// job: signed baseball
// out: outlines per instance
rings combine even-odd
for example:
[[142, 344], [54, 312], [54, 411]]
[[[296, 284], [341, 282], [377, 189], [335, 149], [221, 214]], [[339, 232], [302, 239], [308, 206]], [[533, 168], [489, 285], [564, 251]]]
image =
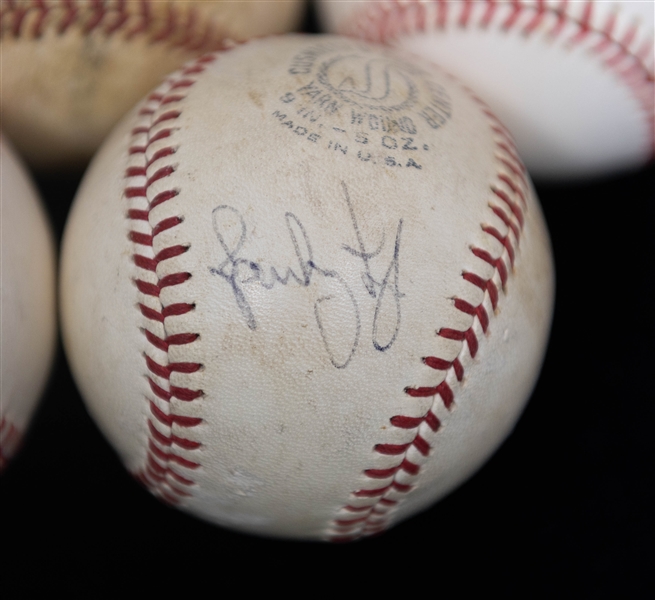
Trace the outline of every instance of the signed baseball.
[[303, 6], [300, 0], [225, 1], [203, 0], [3, 0], [0, 15], [0, 46], [3, 82], [1, 102], [3, 129], [11, 136], [19, 150], [33, 166], [43, 169], [80, 165], [87, 161], [118, 120], [148, 91], [160, 82], [165, 75], [201, 53], [221, 47], [226, 41], [289, 31], [298, 24]]
[[257, 534], [311, 539], [346, 540], [378, 532], [429, 506], [476, 471], [511, 431], [535, 383], [546, 346], [553, 300], [553, 270], [548, 236], [538, 202], [508, 132], [478, 98], [429, 63], [406, 58], [399, 52], [338, 37], [289, 36], [256, 41], [199, 60], [174, 74], [123, 121], [100, 150], [81, 187], [65, 234], [62, 264], [62, 318], [67, 353], [87, 407], [128, 468], [159, 498], [212, 522]]
[[655, 149], [654, 28], [654, 1], [548, 0], [366, 0], [362, 2], [321, 1], [319, 6], [326, 29], [374, 41], [385, 41], [437, 62], [475, 87], [509, 128], [532, 175], [537, 178], [555, 180], [601, 176], [641, 166], [652, 157]]
[[1, 301], [0, 330], [0, 469], [4, 468], [17, 449], [44, 387], [53, 359], [55, 336], [55, 253], [52, 233], [34, 186], [5, 138], [0, 138], [1, 263], [0, 279]]

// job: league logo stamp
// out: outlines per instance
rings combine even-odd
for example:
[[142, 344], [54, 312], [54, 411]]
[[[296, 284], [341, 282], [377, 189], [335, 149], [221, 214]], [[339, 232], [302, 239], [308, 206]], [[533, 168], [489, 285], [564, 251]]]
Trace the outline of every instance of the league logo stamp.
[[280, 104], [270, 114], [292, 133], [343, 157], [385, 167], [421, 170], [426, 167], [425, 156], [432, 151], [429, 141], [431, 134], [447, 125], [451, 118], [452, 104], [446, 90], [421, 69], [387, 56], [372, 52], [370, 48], [354, 42], [349, 46], [326, 42], [309, 46], [292, 58], [286, 72], [291, 76], [289, 90], [279, 98]]

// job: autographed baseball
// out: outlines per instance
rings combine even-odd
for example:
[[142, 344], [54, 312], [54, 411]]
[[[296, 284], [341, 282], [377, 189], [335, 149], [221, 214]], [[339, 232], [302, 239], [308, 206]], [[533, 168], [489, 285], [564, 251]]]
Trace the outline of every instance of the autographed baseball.
[[255, 41], [197, 61], [174, 74], [123, 121], [100, 150], [81, 187], [65, 234], [62, 263], [62, 313], [65, 344], [76, 379], [91, 413], [128, 468], [157, 497], [212, 522], [263, 535], [316, 539], [352, 539], [380, 531], [430, 505], [477, 470], [510, 432], [535, 384], [546, 345], [553, 301], [553, 271], [549, 241], [538, 202], [506, 130], [480, 100], [428, 62], [407, 59], [396, 51], [338, 37], [289, 36]]
[[17, 449], [44, 387], [53, 359], [55, 336], [55, 253], [52, 233], [34, 186], [5, 138], [0, 138], [1, 265], [0, 278], [1, 302], [0, 329], [0, 470], [4, 468]]
[[434, 61], [474, 86], [509, 128], [531, 173], [535, 178], [557, 180], [601, 176], [640, 166], [653, 157], [655, 146], [654, 30], [655, 8], [654, 1], [554, 0], [366, 0], [359, 2], [321, 0], [319, 6], [327, 30], [375, 41], [385, 41]]
[[161, 82], [162, 77], [201, 53], [220, 48], [227, 41], [289, 31], [298, 24], [303, 6], [300, 0], [246, 0], [240, 1], [184, 0], [3, 0], [0, 15], [0, 46], [3, 82], [1, 102], [3, 129], [11, 136], [19, 150], [33, 166], [44, 169], [80, 165], [87, 161], [116, 123], [145, 93]]

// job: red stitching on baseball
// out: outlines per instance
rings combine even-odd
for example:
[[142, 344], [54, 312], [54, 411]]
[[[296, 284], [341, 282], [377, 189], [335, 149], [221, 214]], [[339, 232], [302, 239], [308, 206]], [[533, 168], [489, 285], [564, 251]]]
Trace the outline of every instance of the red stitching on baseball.
[[187, 449], [197, 449], [202, 445], [198, 442], [190, 440], [173, 435], [167, 436], [161, 433], [154, 425], [150, 419], [148, 422], [150, 432], [153, 438], [155, 438], [160, 445], [166, 446], [170, 446], [174, 444], [178, 445]]
[[[627, 87], [640, 106], [650, 137], [651, 155], [655, 155], [655, 78], [653, 70], [653, 37], [643, 41], [638, 47], [633, 47], [640, 34], [638, 23], [633, 23], [622, 33], [617, 32], [617, 12], [613, 10], [601, 25], [593, 25], [594, 0], [585, 0], [579, 17], [572, 14], [570, 0], [562, 0], [556, 4], [540, 0], [533, 4], [527, 4], [521, 0], [512, 0], [509, 4], [511, 12], [502, 22], [496, 22], [499, 31], [506, 33], [514, 30], [526, 37], [535, 34], [548, 14], [555, 18], [555, 24], [542, 35], [549, 44], [560, 37], [561, 43], [571, 47], [585, 44], [594, 34], [602, 39], [590, 46], [591, 53]], [[343, 25], [343, 30], [348, 34], [371, 41], [388, 43], [403, 35], [426, 32], [432, 29], [444, 29], [450, 26], [464, 28], [480, 27], [488, 29], [493, 25], [499, 3], [495, 0], [485, 0], [487, 8], [477, 22], [473, 14], [473, 2], [468, 0], [387, 0], [375, 2], [368, 2]], [[575, 32], [565, 38], [561, 36], [568, 26], [576, 28]], [[532, 14], [526, 25], [520, 25], [525, 21], [522, 16]], [[434, 13], [434, 21], [428, 17], [431, 7]]]
[[542, 22], [546, 14], [547, 14], [544, 0], [539, 0], [536, 9], [535, 14], [531, 21], [525, 26], [524, 30], [524, 34], [528, 36], [534, 32], [539, 26]]
[[374, 448], [375, 451], [381, 454], [390, 455], [397, 455], [404, 454], [407, 449], [411, 444], [407, 443], [408, 444], [377, 444]]
[[10, 35], [14, 37], [41, 38], [50, 25], [59, 35], [64, 35], [74, 26], [84, 35], [99, 34], [109, 37], [123, 34], [124, 41], [131, 41], [138, 37], [144, 37], [152, 44], [164, 43], [189, 52], [221, 50], [227, 38], [227, 32], [221, 29], [219, 21], [210, 15], [201, 19], [195, 7], [182, 14], [179, 6], [174, 4], [158, 3], [159, 10], [153, 15], [154, 0], [113, 1], [105, 0], [33, 0], [20, 3], [15, 0], [2, 0], [3, 9], [0, 13], [0, 36]]
[[188, 417], [180, 415], [170, 414], [165, 413], [158, 408], [152, 401], [150, 404], [150, 409], [153, 416], [159, 421], [165, 425], [169, 426], [169, 427], [175, 424], [186, 428], [198, 426], [202, 421], [202, 419], [193, 417]]
[[[472, 324], [465, 330], [443, 327], [438, 329], [437, 336], [460, 343], [460, 349], [456, 358], [451, 360], [436, 356], [422, 358], [426, 366], [445, 375], [438, 385], [423, 387], [407, 387], [404, 391], [411, 398], [433, 398], [432, 405], [423, 416], [396, 415], [389, 420], [392, 427], [414, 433], [407, 443], [377, 443], [373, 449], [378, 455], [398, 458], [394, 465], [364, 469], [363, 474], [371, 483], [372, 487], [363, 487], [352, 492], [350, 502], [346, 503], [332, 522], [328, 535], [331, 541], [349, 541], [383, 531], [390, 523], [391, 510], [405, 494], [411, 492], [422, 465], [430, 455], [431, 441], [444, 425], [436, 414], [440, 403], [449, 412], [454, 408], [456, 392], [452, 385], [463, 381], [465, 375], [461, 357], [466, 350], [473, 359], [479, 350], [477, 327], [485, 334], [488, 330], [493, 314], [484, 306], [487, 301], [494, 312], [498, 303], [498, 280], [504, 291], [518, 247], [526, 209], [524, 168], [518, 159], [513, 142], [498, 120], [481, 101], [469, 91], [487, 117], [496, 145], [495, 157], [499, 166], [495, 181], [490, 186], [490, 195], [503, 201], [509, 212], [494, 203], [489, 202], [490, 215], [495, 215], [499, 221], [498, 225], [481, 224], [482, 231], [490, 238], [490, 248], [495, 244], [499, 247], [495, 253], [483, 248], [472, 246], [469, 251], [479, 260], [493, 267], [493, 274], [487, 277], [464, 270], [461, 275], [464, 280], [485, 293], [482, 301], [475, 304], [463, 298], [452, 298], [455, 309], [471, 318]], [[379, 480], [386, 480], [387, 484], [380, 486]], [[349, 518], [348, 513], [357, 515]], [[504, 233], [499, 229], [504, 225]]]
[[471, 14], [473, 6], [471, 0], [463, 0], [464, 2], [462, 11], [459, 20], [458, 25], [463, 28], [467, 27]]
[[[132, 139], [127, 152], [137, 163], [126, 169], [124, 196], [131, 204], [125, 217], [134, 225], [128, 236], [135, 246], [132, 259], [140, 275], [134, 278], [135, 287], [145, 299], [136, 305], [146, 321], [166, 326], [167, 319], [186, 314], [194, 309], [194, 303], [176, 303], [164, 305], [161, 300], [162, 290], [182, 285], [193, 276], [185, 270], [159, 275], [158, 270], [162, 263], [182, 256], [191, 249], [189, 244], [174, 244], [160, 249], [152, 256], [157, 237], [183, 223], [183, 216], [171, 216], [152, 222], [153, 210], [179, 195], [179, 190], [171, 187], [160, 189], [175, 174], [176, 165], [160, 163], [174, 155], [177, 148], [170, 143], [177, 129], [174, 124], [183, 112], [177, 107], [165, 108], [184, 99], [195, 80], [216, 57], [201, 58], [171, 77], [160, 90], [151, 94], [138, 114], [140, 121], [131, 131]], [[143, 355], [146, 377], [152, 395], [148, 398], [149, 416], [147, 420], [148, 441], [146, 463], [136, 477], [156, 495], [168, 502], [176, 504], [183, 498], [190, 496], [195, 482], [189, 471], [196, 471], [201, 463], [191, 455], [201, 447], [200, 442], [175, 431], [177, 427], [188, 430], [198, 426], [203, 419], [182, 414], [182, 404], [192, 403], [203, 395], [203, 390], [173, 385], [171, 378], [177, 374], [191, 375], [203, 369], [201, 363], [170, 360], [170, 347], [193, 344], [200, 336], [192, 332], [158, 335], [145, 326], [142, 331], [149, 345]]]
[[510, 30], [514, 25], [520, 16], [522, 11], [520, 0], [511, 0], [512, 12], [506, 20], [501, 26], [502, 29], [506, 31]]
[[191, 333], [173, 334], [175, 335], [168, 336], [164, 339], [160, 338], [154, 334], [147, 330], [143, 330], [149, 342], [161, 350], [167, 352], [171, 345], [182, 345], [194, 342], [199, 336], [199, 334]]
[[21, 431], [4, 415], [0, 421], [0, 472], [4, 470], [10, 460], [18, 450], [22, 441], [23, 436]]

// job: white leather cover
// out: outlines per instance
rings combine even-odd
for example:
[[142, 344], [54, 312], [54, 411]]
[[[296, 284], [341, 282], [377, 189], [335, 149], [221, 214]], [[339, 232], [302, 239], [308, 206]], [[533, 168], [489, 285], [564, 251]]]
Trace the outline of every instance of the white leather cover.
[[52, 233], [36, 190], [26, 171], [5, 138], [0, 138], [1, 263], [0, 279], [1, 301], [0, 341], [0, 468], [4, 467], [17, 448], [36, 406], [46, 381], [53, 358], [55, 337], [55, 253]]
[[66, 351], [90, 412], [130, 470], [161, 498], [214, 523], [265, 535], [320, 539], [351, 539], [385, 528], [434, 502], [473, 473], [510, 432], [533, 388], [546, 346], [553, 301], [553, 271], [549, 242], [540, 209], [507, 132], [479, 100], [435, 67], [392, 51], [336, 37], [290, 36], [252, 42], [198, 62], [177, 73], [122, 121], [96, 157], [78, 193], [65, 235], [62, 260], [62, 318]]
[[318, 7], [326, 30], [377, 41], [386, 41], [436, 62], [477, 89], [515, 136], [518, 148], [534, 178], [558, 180], [601, 176], [640, 166], [653, 157], [655, 146], [654, 30], [655, 4], [652, 0], [583, 0], [571, 2], [556, 0], [429, 0], [342, 2], [338, 0], [320, 0]]

